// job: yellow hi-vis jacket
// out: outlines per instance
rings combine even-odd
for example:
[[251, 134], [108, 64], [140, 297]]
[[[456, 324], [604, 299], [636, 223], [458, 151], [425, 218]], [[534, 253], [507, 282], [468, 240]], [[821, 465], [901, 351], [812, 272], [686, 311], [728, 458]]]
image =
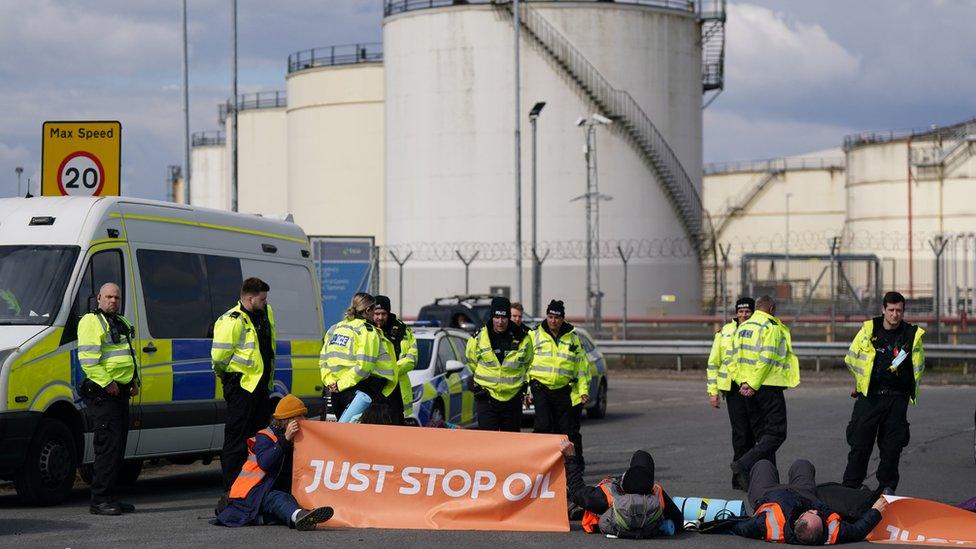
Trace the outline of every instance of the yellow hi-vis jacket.
[[371, 375], [385, 379], [387, 382], [382, 391], [384, 396], [391, 395], [397, 380], [392, 342], [387, 339], [378, 328], [362, 319], [344, 320], [329, 328], [321, 350], [319, 364], [323, 383], [327, 386], [336, 383], [340, 392], [350, 388]]
[[490, 326], [484, 326], [476, 337], [468, 340], [466, 346], [466, 357], [468, 365], [473, 374], [474, 382], [486, 389], [491, 397], [499, 401], [509, 401], [521, 391], [525, 383], [526, 377], [526, 371], [532, 360], [532, 348], [529, 337], [523, 337], [518, 343], [516, 349], [507, 352], [501, 364], [494, 352], [488, 333]]
[[125, 385], [134, 379], [136, 366], [130, 344], [130, 336], [133, 326], [121, 315], [117, 316], [128, 329], [127, 333], [119, 333], [119, 343], [112, 343], [109, 324], [103, 313], [95, 312], [84, 315], [80, 320], [77, 329], [78, 356], [79, 362], [88, 379], [104, 388], [114, 381]]
[[[239, 302], [238, 304], [218, 318], [214, 326], [214, 335], [211, 354], [213, 371], [219, 376], [227, 372], [241, 374], [240, 387], [249, 392], [254, 392], [267, 366], [269, 370], [268, 381], [268, 390], [272, 389], [274, 382], [274, 364], [265, 365], [261, 352], [256, 328]], [[268, 304], [265, 311], [271, 332], [271, 341], [272, 351], [276, 351], [276, 328], [272, 306]]]
[[418, 349], [416, 339], [411, 329], [401, 323], [404, 333], [400, 345], [400, 351], [399, 356], [396, 361], [396, 368], [399, 386], [404, 407], [404, 411], [408, 416], [412, 411], [410, 408], [413, 402], [413, 392], [409, 374], [415, 367], [418, 359]]
[[551, 389], [559, 389], [573, 383], [576, 392], [580, 395], [589, 393], [590, 373], [589, 363], [581, 342], [574, 328], [558, 336], [558, 340], [554, 339], [542, 324], [530, 333], [533, 346], [533, 358], [528, 373], [529, 380], [536, 380]]
[[798, 359], [792, 349], [790, 330], [773, 316], [761, 310], [756, 310], [752, 317], [738, 326], [733, 341], [734, 362], [731, 366], [733, 380], [739, 384], [747, 383], [752, 389], [757, 390], [765, 385], [792, 388], [799, 384], [800, 376]]
[[[849, 370], [856, 380], [856, 391], [867, 397], [876, 353], [873, 338], [874, 318], [864, 322], [862, 327], [853, 340], [845, 358], [845, 362]], [[921, 327], [908, 325], [915, 330], [910, 358], [915, 382], [915, 387], [911, 399], [912, 404], [916, 403], [920, 378], [924, 371], [924, 352], [922, 342], [924, 331]]]
[[711, 396], [717, 396], [720, 391], [729, 391], [731, 386], [731, 369], [734, 357], [733, 344], [733, 339], [738, 326], [736, 320], [732, 320], [723, 326], [720, 331], [715, 334], [710, 354], [707, 363], [706, 373], [707, 379], [707, 393]]

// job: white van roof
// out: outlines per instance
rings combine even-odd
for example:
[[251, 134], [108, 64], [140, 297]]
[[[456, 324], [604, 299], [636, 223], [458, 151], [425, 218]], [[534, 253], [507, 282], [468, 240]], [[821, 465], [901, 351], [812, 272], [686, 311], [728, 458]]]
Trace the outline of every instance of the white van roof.
[[[284, 243], [290, 248], [297, 247], [308, 249], [307, 237], [299, 226], [294, 223], [213, 209], [152, 200], [123, 197], [36, 197], [0, 199], [0, 245], [78, 245], [84, 248], [96, 240], [106, 238], [107, 234], [101, 234], [110, 219], [125, 220], [129, 239], [157, 241], [161, 228], [171, 227], [174, 234], [193, 228], [196, 244], [205, 247], [235, 248], [241, 237], [248, 235], [278, 245]], [[220, 233], [239, 238], [200, 239], [200, 228], [213, 230], [215, 235]], [[148, 235], [157, 237], [145, 239], [135, 235]], [[219, 247], [212, 241], [219, 241]]]

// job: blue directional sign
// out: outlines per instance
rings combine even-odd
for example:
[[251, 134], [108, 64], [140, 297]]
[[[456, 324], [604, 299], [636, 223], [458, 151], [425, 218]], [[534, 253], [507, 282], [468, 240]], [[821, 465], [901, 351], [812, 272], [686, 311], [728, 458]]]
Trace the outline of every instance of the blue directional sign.
[[324, 321], [326, 328], [340, 321], [354, 294], [358, 292], [372, 292], [374, 239], [370, 237], [310, 237], [313, 259], [319, 277]]

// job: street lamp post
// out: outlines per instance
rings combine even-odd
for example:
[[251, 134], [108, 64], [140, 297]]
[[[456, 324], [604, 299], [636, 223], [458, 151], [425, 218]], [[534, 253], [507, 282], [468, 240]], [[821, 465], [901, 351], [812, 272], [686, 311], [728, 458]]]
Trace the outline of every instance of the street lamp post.
[[237, 0], [231, 0], [232, 14], [232, 86], [231, 115], [232, 125], [231, 192], [231, 211], [238, 212], [238, 89], [238, 46], [237, 23]]
[[21, 176], [23, 172], [24, 168], [19, 166], [15, 168], [15, 172], [17, 176], [17, 197], [21, 197]]
[[532, 129], [532, 229], [531, 233], [532, 273], [532, 311], [535, 316], [541, 316], [541, 263], [538, 253], [538, 213], [537, 158], [537, 121], [541, 112], [545, 106], [546, 102], [537, 102], [528, 113]]
[[516, 206], [515, 243], [516, 290], [519, 302], [523, 300], [522, 251], [522, 227], [521, 146], [521, 113], [520, 90], [520, 9], [519, 0], [514, 0], [513, 5], [514, 27], [514, 88], [515, 122], [514, 140], [515, 150], [515, 184]]

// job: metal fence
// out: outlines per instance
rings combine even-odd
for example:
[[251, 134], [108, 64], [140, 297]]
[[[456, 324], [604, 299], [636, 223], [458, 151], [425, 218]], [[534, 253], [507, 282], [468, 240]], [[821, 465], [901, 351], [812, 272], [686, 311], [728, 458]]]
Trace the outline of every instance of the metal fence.
[[321, 47], [298, 51], [288, 56], [288, 73], [319, 67], [375, 62], [381, 62], [383, 58], [383, 46], [381, 42], [373, 43], [347, 44]]
[[818, 158], [782, 158], [748, 161], [733, 162], [711, 163], [704, 165], [704, 173], [708, 175], [747, 172], [764, 172], [790, 170], [822, 170], [826, 169], [835, 170], [841, 170], [845, 168], [846, 162], [844, 157], [822, 157]]

